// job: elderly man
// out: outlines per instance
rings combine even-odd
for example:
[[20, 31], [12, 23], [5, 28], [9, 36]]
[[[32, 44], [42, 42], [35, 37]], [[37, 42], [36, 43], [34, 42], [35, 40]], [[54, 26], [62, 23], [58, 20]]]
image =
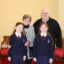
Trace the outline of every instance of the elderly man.
[[41, 13], [41, 18], [36, 21], [33, 26], [34, 26], [36, 36], [38, 34], [39, 30], [39, 24], [42, 22], [46, 22], [48, 24], [49, 28], [49, 32], [52, 36], [54, 40], [54, 43], [56, 40], [56, 47], [61, 48], [62, 46], [62, 35], [60, 27], [58, 23], [55, 19], [52, 19], [49, 15], [49, 10], [47, 9], [43, 9]]

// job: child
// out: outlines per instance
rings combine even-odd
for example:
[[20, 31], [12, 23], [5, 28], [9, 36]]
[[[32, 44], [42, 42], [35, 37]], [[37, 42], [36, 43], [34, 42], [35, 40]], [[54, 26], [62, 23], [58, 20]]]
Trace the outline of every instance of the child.
[[31, 16], [27, 14], [26, 13], [23, 17], [24, 30], [27, 40], [29, 43], [29, 45], [27, 47], [27, 59], [25, 63], [27, 64], [31, 64], [32, 59], [33, 55], [32, 56], [33, 50], [33, 43], [35, 36], [34, 29], [31, 25], [30, 27], [31, 17]]
[[[26, 43], [25, 45], [26, 39], [26, 38], [23, 33], [23, 24], [21, 22], [17, 22], [19, 23], [16, 23], [15, 29], [13, 33], [10, 37], [9, 44], [8, 49], [9, 47], [8, 56], [8, 60], [11, 61], [10, 64], [24, 64], [24, 62], [26, 59], [27, 58], [23, 56], [26, 56], [27, 52]], [[23, 60], [24, 60], [24, 61], [23, 62]]]
[[45, 23], [41, 22], [39, 28], [39, 33], [36, 37], [34, 41], [34, 50], [33, 54], [34, 52], [33, 56], [34, 54], [33, 62], [34, 60], [36, 64], [52, 64], [53, 62], [54, 52], [53, 48], [54, 49], [53, 45], [53, 41], [51, 35], [50, 37], [50, 33], [49, 35], [47, 31], [48, 31], [48, 25]]

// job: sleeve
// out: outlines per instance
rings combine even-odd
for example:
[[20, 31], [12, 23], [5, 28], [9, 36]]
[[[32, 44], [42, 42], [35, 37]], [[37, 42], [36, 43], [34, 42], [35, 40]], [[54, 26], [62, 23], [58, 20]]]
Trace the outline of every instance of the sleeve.
[[[24, 56], [27, 56], [27, 46], [24, 46]], [[24, 36], [24, 37], [23, 41], [24, 45], [27, 40], [26, 36]]]
[[[10, 36], [9, 41], [9, 45], [12, 45], [13, 38], [14, 37]], [[11, 47], [8, 51], [8, 56], [11, 57]]]
[[31, 26], [30, 31], [30, 35], [28, 39], [28, 40], [30, 43], [30, 47], [34, 46], [33, 45], [33, 43], [35, 36], [34, 27]]
[[9, 49], [8, 52], [8, 57], [9, 57], [13, 56], [11, 54], [11, 49]]
[[27, 56], [27, 46], [24, 46], [24, 56]]
[[37, 43], [38, 41], [37, 36], [34, 40], [33, 47], [33, 57], [36, 58], [37, 56]]
[[35, 35], [37, 30], [36, 29], [36, 21], [33, 25], [35, 33]]
[[26, 36], [24, 34], [23, 37], [23, 41], [24, 45], [27, 40]]
[[56, 31], [55, 29], [56, 40], [57, 44], [56, 42], [56, 47], [61, 48], [62, 46], [62, 36], [61, 29], [58, 23], [56, 23]]
[[50, 41], [50, 58], [54, 58], [54, 42], [51, 36]]
[[38, 19], [33, 25], [35, 33], [35, 35], [37, 35], [39, 30], [39, 24]]

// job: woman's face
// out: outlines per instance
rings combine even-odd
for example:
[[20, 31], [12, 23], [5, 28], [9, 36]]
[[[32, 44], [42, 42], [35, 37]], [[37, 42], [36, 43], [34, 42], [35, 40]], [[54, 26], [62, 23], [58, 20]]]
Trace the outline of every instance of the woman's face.
[[41, 24], [40, 31], [41, 32], [46, 33], [48, 31], [48, 27], [44, 24], [42, 26]]
[[23, 25], [19, 25], [15, 27], [16, 32], [20, 33], [23, 32]]
[[24, 25], [26, 25], [26, 26], [30, 24], [30, 18], [25, 19], [23, 21]]

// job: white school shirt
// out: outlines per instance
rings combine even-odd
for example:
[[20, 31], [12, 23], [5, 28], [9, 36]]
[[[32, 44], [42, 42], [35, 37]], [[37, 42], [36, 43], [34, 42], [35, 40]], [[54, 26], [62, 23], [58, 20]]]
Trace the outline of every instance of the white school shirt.
[[21, 37], [21, 33], [15, 32], [16, 36], [19, 37], [17, 36]]
[[47, 33], [45, 33], [45, 34], [41, 32], [41, 34], [39, 35], [46, 37], [47, 35]]

